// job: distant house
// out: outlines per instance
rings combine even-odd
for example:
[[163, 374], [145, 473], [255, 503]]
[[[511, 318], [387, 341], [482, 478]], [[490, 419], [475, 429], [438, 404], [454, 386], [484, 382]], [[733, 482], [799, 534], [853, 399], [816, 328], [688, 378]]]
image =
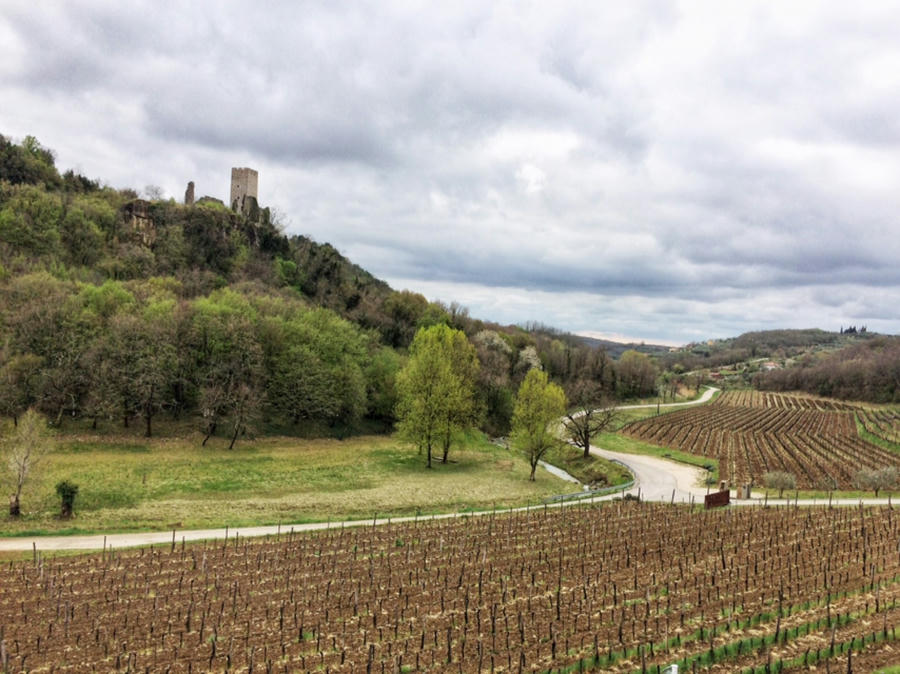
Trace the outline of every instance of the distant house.
[[765, 371], [769, 371], [779, 369], [782, 367], [777, 363], [773, 361], [768, 361], [761, 364], [761, 369]]

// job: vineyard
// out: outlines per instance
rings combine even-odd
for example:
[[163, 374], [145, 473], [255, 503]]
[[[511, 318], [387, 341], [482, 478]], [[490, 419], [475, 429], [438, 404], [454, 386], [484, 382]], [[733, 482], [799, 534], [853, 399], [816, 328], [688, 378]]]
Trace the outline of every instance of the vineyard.
[[788, 395], [747, 390], [731, 391], [721, 394], [715, 403], [728, 406], [794, 410], [829, 411], [851, 411], [859, 409], [858, 406], [843, 402], [803, 395]]
[[900, 411], [892, 410], [859, 410], [858, 417], [866, 431], [888, 442], [895, 444], [900, 445]]
[[856, 472], [862, 468], [875, 470], [889, 466], [900, 466], [900, 455], [859, 438], [854, 417], [857, 407], [844, 403], [807, 397], [748, 391], [724, 392], [714, 403], [637, 421], [623, 428], [622, 432], [643, 441], [717, 459], [721, 478], [736, 484], [761, 484], [763, 475], [771, 471], [783, 471], [795, 475], [798, 488], [831, 490], [852, 488]]
[[11, 563], [0, 569], [0, 663], [2, 671], [61, 672], [118, 671], [189, 672], [385, 672], [654, 671], [677, 662], [686, 670], [757, 671], [829, 661], [844, 671], [848, 657], [864, 672], [895, 660], [900, 591], [900, 518], [887, 508], [746, 508], [705, 512], [680, 506], [619, 502], [445, 520], [429, 520], [375, 527], [338, 528], [302, 535], [289, 533], [263, 540], [239, 539], [56, 559]]

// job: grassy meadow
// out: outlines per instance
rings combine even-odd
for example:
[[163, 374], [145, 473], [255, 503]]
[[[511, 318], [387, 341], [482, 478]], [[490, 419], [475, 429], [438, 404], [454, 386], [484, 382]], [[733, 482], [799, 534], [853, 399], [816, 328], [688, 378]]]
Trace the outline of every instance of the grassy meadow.
[[[594, 455], [584, 458], [583, 450], [570, 444], [566, 444], [550, 450], [544, 455], [544, 461], [561, 468], [580, 481], [585, 484], [592, 484], [599, 488], [621, 485], [630, 481], [633, 477], [623, 466]], [[573, 491], [573, 487], [569, 486], [569, 491]]]
[[[549, 496], [572, 491], [571, 485], [539, 469], [535, 483], [528, 480], [529, 465], [522, 455], [491, 444], [479, 434], [468, 437], [464, 447], [454, 446], [447, 465], [436, 462], [429, 471], [415, 449], [390, 436], [361, 436], [343, 440], [270, 437], [242, 441], [230, 452], [224, 439], [214, 438], [202, 449], [199, 434], [148, 439], [125, 435], [81, 434], [60, 436], [26, 487], [22, 497], [23, 516], [17, 522], [0, 513], [0, 535], [157, 530], [306, 522], [439, 512], [447, 512], [538, 503]], [[65, 478], [79, 485], [73, 520], [58, 519], [59, 502], [54, 485]], [[12, 485], [5, 481], [1, 486], [8, 492]]]

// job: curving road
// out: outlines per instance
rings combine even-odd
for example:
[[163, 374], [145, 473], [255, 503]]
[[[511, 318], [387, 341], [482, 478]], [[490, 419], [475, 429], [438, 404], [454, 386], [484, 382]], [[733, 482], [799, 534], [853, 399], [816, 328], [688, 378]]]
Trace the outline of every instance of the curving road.
[[[698, 399], [691, 401], [676, 403], [669, 403], [661, 404], [658, 406], [664, 408], [688, 406], [700, 404], [708, 402], [716, 392], [720, 391], [719, 388], [707, 385], [706, 390]], [[652, 403], [648, 404], [618, 406], [616, 409], [621, 409], [625, 410], [632, 409], [643, 409], [656, 408], [657, 404]]]
[[634, 485], [627, 493], [640, 496], [642, 500], [682, 503], [701, 502], [707, 491], [705, 486], [701, 486], [706, 476], [706, 471], [700, 468], [652, 456], [620, 453], [593, 447], [590, 452], [605, 459], [612, 460], [627, 467], [634, 477]]
[[[706, 471], [700, 468], [677, 462], [651, 456], [613, 452], [599, 447], [592, 447], [591, 453], [626, 466], [634, 475], [635, 485], [629, 492], [646, 500], [682, 503], [701, 502], [707, 491], [705, 486], [701, 486], [706, 476]], [[697, 405], [708, 402], [720, 389], [708, 385], [706, 389], [698, 399], [686, 402], [662, 404], [658, 407], [670, 408]], [[649, 409], [656, 408], [657, 404], [622, 405], [616, 409]]]
[[[0, 538], [0, 551], [20, 551], [91, 550], [112, 549], [157, 544], [177, 544], [187, 541], [285, 535], [291, 532], [312, 531], [338, 527], [379, 525], [394, 522], [413, 521], [414, 517], [307, 524], [251, 527], [122, 534]], [[634, 474], [635, 485], [625, 493], [640, 495], [642, 500], [682, 503], [700, 503], [708, 490], [702, 485], [706, 471], [696, 467], [652, 456], [618, 453], [595, 447], [590, 451], [597, 455], [623, 464]], [[831, 504], [844, 506], [867, 505], [891, 505], [890, 498], [868, 499], [835, 499]], [[827, 505], [829, 500], [799, 500], [769, 498], [767, 502], [772, 505]], [[710, 386], [698, 400], [685, 403], [669, 403], [663, 407], [694, 405], [706, 402], [719, 390]], [[761, 505], [764, 499], [756, 498], [742, 501], [732, 500], [735, 505]], [[622, 491], [588, 500], [599, 501], [622, 497]], [[457, 512], [427, 518], [440, 519], [463, 516]], [[654, 408], [656, 404], [626, 406], [621, 409]], [[467, 513], [468, 516], [488, 513]]]

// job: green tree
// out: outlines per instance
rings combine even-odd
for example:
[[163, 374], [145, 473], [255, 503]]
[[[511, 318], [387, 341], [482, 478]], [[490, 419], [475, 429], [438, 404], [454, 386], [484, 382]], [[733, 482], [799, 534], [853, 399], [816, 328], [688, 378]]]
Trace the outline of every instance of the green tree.
[[24, 353], [5, 358], [6, 354], [0, 354], [4, 363], [0, 367], [0, 414], [11, 417], [15, 425], [18, 426], [18, 418], [21, 413], [36, 401], [36, 395], [42, 359], [34, 354]]
[[7, 442], [6, 455], [7, 465], [12, 477], [14, 491], [10, 497], [9, 513], [13, 517], [18, 517], [21, 512], [21, 494], [26, 483], [45, 456], [49, 450], [47, 425], [43, 417], [33, 409], [29, 409], [21, 417], [13, 435]]
[[783, 471], [771, 471], [764, 474], [763, 478], [763, 482], [766, 487], [779, 490], [779, 498], [781, 498], [785, 489], [794, 489], [796, 486], [796, 479], [793, 474]]
[[443, 426], [439, 433], [442, 447], [442, 463], [447, 463], [450, 447], [455, 436], [476, 421], [477, 413], [475, 398], [475, 387], [479, 370], [479, 362], [475, 348], [462, 331], [450, 329], [438, 331], [443, 335], [442, 345], [450, 362], [451, 372], [455, 380], [451, 393], [451, 397], [443, 411], [442, 422]]
[[401, 436], [415, 443], [420, 451], [425, 450], [427, 467], [431, 468], [433, 448], [440, 443], [445, 462], [453, 434], [474, 421], [474, 382], [477, 375], [477, 356], [464, 334], [443, 324], [418, 330], [411, 345], [409, 362], [397, 375], [397, 386], [399, 401], [397, 406], [398, 430]]
[[0, 181], [5, 180], [13, 184], [29, 183], [34, 184], [45, 183], [49, 188], [60, 184], [60, 177], [55, 167], [55, 161], [52, 151], [42, 147], [35, 137], [29, 135], [18, 145], [13, 143], [8, 139], [0, 135]]
[[640, 397], [653, 394], [656, 390], [656, 367], [649, 356], [634, 350], [628, 350], [623, 353], [616, 364], [616, 369], [618, 392], [620, 398]]
[[57, 494], [60, 498], [61, 502], [61, 518], [66, 519], [71, 518], [73, 513], [75, 498], [79, 490], [79, 486], [66, 480], [57, 483], [55, 489]]
[[196, 301], [193, 325], [193, 338], [197, 354], [200, 379], [200, 411], [203, 422], [203, 447], [222, 424], [228, 426], [231, 449], [239, 435], [245, 432], [259, 410], [263, 375], [262, 354], [253, 323], [257, 315], [246, 298], [232, 291], [220, 291], [207, 298]]
[[878, 469], [861, 469], [856, 473], [854, 483], [859, 489], [872, 490], [876, 498], [882, 489], [888, 489], [896, 485], [898, 480], [898, 469], [892, 465]]
[[60, 224], [59, 228], [61, 241], [67, 252], [69, 261], [75, 265], [92, 266], [99, 260], [103, 252], [104, 236], [99, 227], [93, 222], [89, 218], [80, 207], [73, 207], [68, 209]]
[[413, 339], [420, 320], [428, 310], [429, 304], [424, 296], [407, 290], [391, 293], [383, 302], [383, 309], [387, 320], [382, 329], [385, 341], [395, 347], [406, 347]]
[[476, 349], [480, 365], [477, 389], [484, 409], [483, 429], [489, 434], [497, 436], [508, 435], [514, 396], [510, 378], [514, 353], [509, 341], [494, 330], [480, 330], [472, 339]]
[[394, 414], [398, 401], [396, 381], [398, 373], [402, 365], [401, 357], [395, 350], [388, 347], [381, 347], [373, 355], [365, 371], [367, 394], [367, 417], [391, 423], [395, 420]]
[[148, 317], [129, 315], [118, 316], [110, 322], [108, 336], [110, 359], [114, 366], [113, 375], [117, 383], [123, 411], [127, 417], [131, 413], [138, 413], [144, 420], [146, 437], [152, 437], [152, 419], [164, 406], [167, 401], [165, 395], [169, 383], [175, 372], [177, 359], [173, 339], [174, 324], [169, 316], [154, 314]]
[[11, 197], [0, 210], [0, 240], [22, 253], [30, 255], [50, 255], [60, 252], [60, 238], [59, 225], [62, 218], [62, 202], [58, 195], [49, 193], [39, 187], [28, 185], [14, 187]]
[[268, 400], [271, 409], [289, 419], [295, 424], [304, 419], [325, 421], [332, 424], [339, 420], [354, 421], [364, 413], [366, 401], [365, 377], [363, 367], [367, 358], [365, 338], [355, 326], [325, 308], [298, 312], [289, 318], [271, 317], [264, 320], [261, 330], [268, 376]]
[[519, 389], [513, 414], [511, 441], [514, 447], [523, 451], [528, 456], [531, 467], [530, 480], [534, 481], [538, 462], [547, 451], [561, 442], [555, 432], [560, 419], [566, 411], [566, 397], [561, 387], [549, 381], [546, 373], [537, 369], [530, 369], [526, 375]]

